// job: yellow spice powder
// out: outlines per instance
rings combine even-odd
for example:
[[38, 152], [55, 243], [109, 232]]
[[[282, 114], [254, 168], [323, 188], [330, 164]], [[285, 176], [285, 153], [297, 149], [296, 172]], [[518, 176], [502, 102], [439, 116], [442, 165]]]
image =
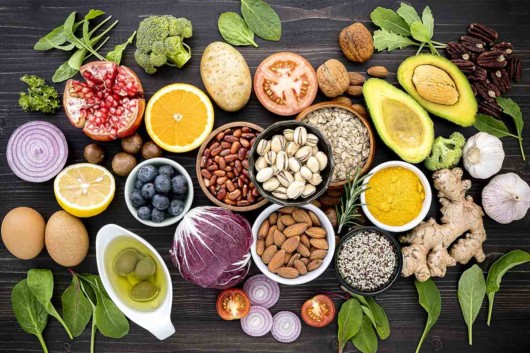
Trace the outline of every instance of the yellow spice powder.
[[368, 183], [368, 189], [366, 192], [366, 200], [367, 206], [370, 212], [377, 220], [386, 225], [393, 226], [400, 226], [408, 223], [418, 216], [421, 210], [425, 195], [424, 189], [422, 184], [418, 177], [411, 171], [402, 167], [389, 167], [376, 172], [370, 179]]

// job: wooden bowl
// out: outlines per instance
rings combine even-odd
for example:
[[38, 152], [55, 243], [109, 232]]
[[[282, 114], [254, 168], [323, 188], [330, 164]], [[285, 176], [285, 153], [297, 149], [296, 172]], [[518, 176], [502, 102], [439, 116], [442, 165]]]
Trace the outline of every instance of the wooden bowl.
[[211, 141], [213, 139], [221, 132], [230, 128], [237, 128], [248, 127], [260, 133], [264, 130], [262, 127], [248, 122], [233, 122], [221, 126], [210, 133], [201, 146], [198, 153], [196, 163], [196, 174], [201, 188], [209, 200], [218, 206], [226, 208], [232, 211], [241, 212], [248, 212], [259, 208], [265, 205], [269, 201], [264, 198], [257, 202], [248, 206], [239, 206], [229, 205], [219, 200], [213, 195], [211, 193], [206, 186], [201, 175], [201, 169], [200, 164], [204, 151]]
[[[317, 110], [325, 108], [340, 108], [345, 110], [353, 114], [366, 128], [368, 132], [369, 137], [370, 151], [368, 157], [363, 166], [361, 170], [361, 175], [367, 173], [371, 166], [375, 155], [375, 140], [373, 130], [372, 128], [365, 118], [363, 117], [357, 112], [351, 108], [351, 106], [332, 101], [327, 102], [323, 102], [312, 105], [307, 108], [298, 114], [296, 118], [297, 121], [302, 121], [309, 114]], [[329, 183], [329, 189], [334, 190], [338, 189], [342, 189], [347, 182], [347, 179], [333, 182]]]

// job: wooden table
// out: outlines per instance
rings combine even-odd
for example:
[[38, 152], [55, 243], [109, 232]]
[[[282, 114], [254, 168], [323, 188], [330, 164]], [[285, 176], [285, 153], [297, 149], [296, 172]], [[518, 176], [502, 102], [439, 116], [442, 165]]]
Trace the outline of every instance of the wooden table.
[[[79, 130], [72, 127], [62, 111], [52, 116], [22, 112], [17, 103], [18, 93], [25, 88], [18, 78], [26, 73], [35, 73], [50, 80], [55, 70], [68, 57], [60, 51], [36, 52], [32, 48], [37, 39], [62, 22], [71, 11], [85, 13], [91, 8], [100, 8], [120, 20], [107, 47], [124, 41], [137, 26], [141, 19], [150, 14], [170, 14], [189, 18], [194, 24], [194, 36], [188, 42], [193, 49], [193, 58], [182, 70], [166, 67], [150, 77], [137, 67], [132, 56], [133, 48], [128, 48], [124, 63], [136, 70], [142, 80], [147, 98], [161, 87], [174, 82], [184, 82], [203, 87], [198, 73], [201, 53], [209, 43], [222, 39], [217, 30], [217, 18], [223, 11], [239, 11], [239, 0], [201, 1], [157, 1], [135, 0], [124, 1], [2, 0], [0, 6], [0, 213], [1, 217], [16, 206], [32, 206], [47, 218], [60, 208], [54, 199], [52, 182], [33, 184], [19, 180], [8, 168], [5, 155], [8, 138], [15, 128], [28, 121], [44, 119], [60, 127], [66, 135], [70, 149], [68, 164], [83, 162], [82, 149], [91, 141]], [[271, 336], [252, 338], [243, 333], [239, 322], [224, 322], [216, 315], [215, 302], [218, 291], [199, 288], [183, 280], [169, 261], [168, 253], [175, 228], [146, 228], [132, 217], [125, 205], [123, 194], [125, 178], [116, 177], [117, 188], [115, 199], [107, 211], [96, 217], [84, 221], [90, 235], [90, 250], [87, 258], [76, 270], [83, 272], [97, 273], [94, 245], [96, 233], [106, 223], [116, 223], [146, 237], [163, 256], [171, 269], [174, 286], [173, 319], [177, 334], [162, 342], [133, 323], [127, 338], [115, 340], [97, 336], [96, 352], [288, 352], [322, 353], [335, 351], [337, 327], [336, 321], [322, 330], [303, 325], [302, 334], [295, 343], [286, 345], [276, 342]], [[258, 40], [259, 48], [245, 47], [239, 49], [254, 72], [258, 64], [271, 53], [287, 50], [297, 52], [309, 60], [315, 68], [329, 58], [338, 58], [352, 71], [364, 71], [371, 65], [384, 65], [391, 71], [389, 80], [395, 82], [397, 65], [415, 51], [407, 50], [376, 54], [367, 64], [358, 65], [348, 62], [341, 52], [337, 41], [339, 30], [355, 21], [361, 21], [373, 29], [368, 16], [376, 5], [398, 8], [395, 1], [327, 0], [269, 0], [282, 19], [283, 33], [280, 43]], [[450, 268], [445, 278], [436, 280], [442, 295], [443, 308], [440, 319], [426, 340], [421, 352], [528, 352], [530, 345], [530, 266], [526, 265], [512, 271], [504, 277], [501, 292], [496, 295], [492, 328], [486, 325], [486, 300], [474, 326], [474, 346], [468, 346], [466, 328], [457, 299], [457, 282], [465, 266]], [[526, 122], [530, 125], [530, 8], [525, 0], [498, 1], [490, 0], [445, 0], [431, 5], [435, 21], [435, 39], [445, 43], [460, 38], [470, 22], [480, 21], [493, 25], [503, 39], [513, 43], [525, 69], [522, 80], [514, 86], [510, 94], [522, 107]], [[0, 249], [0, 352], [40, 352], [40, 346], [35, 337], [24, 333], [15, 320], [10, 303], [11, 288], [32, 268], [49, 268], [55, 273], [55, 303], [71, 279], [65, 268], [56, 265], [44, 251], [34, 260], [22, 261], [13, 257], [1, 244]], [[388, 314], [392, 331], [390, 338], [380, 344], [379, 352], [413, 352], [425, 324], [426, 316], [417, 301], [417, 295], [411, 278], [401, 278], [392, 289], [376, 298]], [[530, 250], [530, 216], [504, 227], [486, 218], [488, 238], [484, 246], [487, 257], [484, 267], [501, 254], [513, 249]], [[340, 291], [330, 267], [320, 278], [309, 284], [293, 287], [281, 286], [282, 296], [272, 311], [291, 310], [298, 313], [303, 302], [319, 290]], [[51, 319], [43, 335], [51, 352], [89, 352], [89, 330], [71, 342], [55, 319]], [[281, 119], [266, 111], [253, 95], [248, 105], [238, 113], [226, 113], [217, 108], [215, 126], [232, 121], [243, 120], [266, 126]], [[522, 162], [515, 140], [505, 139], [503, 143], [506, 151], [503, 172], [515, 172], [530, 182], [529, 168]], [[194, 168], [195, 152], [169, 156], [188, 168], [195, 181], [195, 206], [210, 204], [196, 183]], [[378, 140], [376, 163], [398, 158]], [[457, 126], [435, 117], [436, 134], [449, 135]], [[471, 195], [480, 201], [480, 191], [486, 182], [474, 180]], [[118, 142], [104, 145], [111, 157], [119, 148]], [[525, 149], [530, 152], [530, 127], [526, 127]], [[411, 1], [420, 11], [426, 5], [426, 1]], [[429, 216], [437, 216], [438, 203], [434, 201]], [[474, 134], [474, 128], [464, 129], [466, 136]], [[252, 222], [256, 214], [246, 214]], [[64, 86], [58, 83], [57, 87], [61, 92]], [[110, 158], [104, 164], [110, 168]], [[253, 265], [252, 274], [259, 271]], [[354, 350], [350, 343], [347, 351]]]

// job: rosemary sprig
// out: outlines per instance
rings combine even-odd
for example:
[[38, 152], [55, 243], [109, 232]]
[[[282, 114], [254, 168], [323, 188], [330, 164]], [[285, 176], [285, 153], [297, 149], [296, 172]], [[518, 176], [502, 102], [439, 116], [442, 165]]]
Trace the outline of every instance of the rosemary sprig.
[[342, 196], [340, 205], [336, 205], [336, 209], [338, 224], [338, 230], [337, 232], [339, 235], [343, 227], [358, 225], [357, 221], [359, 220], [361, 216], [357, 208], [361, 206], [359, 198], [362, 193], [368, 189], [362, 184], [366, 178], [372, 174], [369, 174], [361, 177], [361, 168], [357, 167], [352, 177], [350, 174], [345, 185], [345, 191]]

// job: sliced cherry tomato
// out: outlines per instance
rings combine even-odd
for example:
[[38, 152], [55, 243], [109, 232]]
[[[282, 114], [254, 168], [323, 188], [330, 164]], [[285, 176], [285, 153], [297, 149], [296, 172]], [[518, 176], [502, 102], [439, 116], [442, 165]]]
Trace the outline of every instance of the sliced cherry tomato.
[[302, 317], [305, 323], [313, 327], [323, 327], [327, 325], [334, 319], [335, 315], [335, 306], [331, 298], [326, 295], [318, 295], [310, 299], [305, 302], [302, 307]]
[[217, 311], [220, 317], [225, 320], [233, 320], [240, 319], [246, 316], [249, 312], [251, 304], [248, 296], [243, 290], [239, 289], [227, 289], [220, 292], [218, 296], [216, 305]]
[[256, 71], [254, 78], [254, 90], [259, 100], [264, 107], [275, 114], [286, 116], [297, 114], [311, 104], [315, 98], [318, 88], [318, 83], [315, 71], [309, 62], [301, 56], [297, 54], [289, 52], [281, 52], [272, 55], [265, 59], [259, 66]]

